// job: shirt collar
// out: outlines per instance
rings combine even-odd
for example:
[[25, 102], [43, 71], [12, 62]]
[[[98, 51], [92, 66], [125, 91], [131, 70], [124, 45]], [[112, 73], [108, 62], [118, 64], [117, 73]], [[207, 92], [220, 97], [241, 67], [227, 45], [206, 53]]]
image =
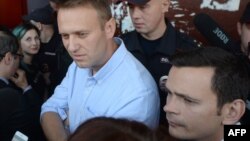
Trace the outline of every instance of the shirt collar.
[[4, 78], [5, 77], [0, 77], [0, 81], [1, 80], [7, 84], [8, 86], [9, 82], [8, 79]]
[[121, 64], [124, 58], [127, 53], [127, 50], [123, 42], [120, 38], [116, 37], [114, 37], [114, 39], [115, 43], [119, 46], [116, 51], [115, 51], [111, 57], [107, 62], [107, 63], [92, 77], [100, 83], [107, 77], [110, 75], [112, 75], [113, 71]]

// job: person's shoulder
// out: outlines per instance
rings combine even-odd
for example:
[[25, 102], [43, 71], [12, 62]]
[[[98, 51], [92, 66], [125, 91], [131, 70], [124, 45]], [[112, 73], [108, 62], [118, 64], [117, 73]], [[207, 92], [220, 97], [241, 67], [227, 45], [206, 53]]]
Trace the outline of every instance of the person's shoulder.
[[124, 39], [122, 40], [132, 38], [136, 36], [137, 36], [137, 34], [136, 30], [135, 30], [128, 32], [120, 35], [120, 38]]
[[177, 38], [179, 39], [177, 39], [179, 43], [179, 48], [184, 49], [192, 49], [197, 48], [202, 46], [198, 43], [199, 42], [187, 34], [182, 32], [177, 31]]
[[8, 93], [10, 95], [14, 95], [19, 94], [19, 91], [16, 90], [12, 88], [8, 87], [4, 88], [2, 88], [0, 89], [0, 93], [1, 95], [5, 93]]
[[[4, 88], [1, 88], [0, 91], [0, 99], [3, 103], [1, 104], [5, 104], [4, 103], [8, 105], [8, 104], [17, 104], [19, 100], [19, 99], [21, 96], [20, 92], [12, 88], [8, 87]], [[15, 105], [11, 105], [13, 106]]]

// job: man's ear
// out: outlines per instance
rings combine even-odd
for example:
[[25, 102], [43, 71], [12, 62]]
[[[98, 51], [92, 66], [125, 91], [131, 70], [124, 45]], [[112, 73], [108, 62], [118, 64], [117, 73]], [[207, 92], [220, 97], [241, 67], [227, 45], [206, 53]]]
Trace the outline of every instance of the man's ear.
[[38, 21], [36, 25], [40, 32], [41, 31], [43, 30], [43, 25], [39, 22]]
[[222, 109], [223, 119], [222, 124], [225, 125], [229, 125], [236, 124], [241, 118], [245, 112], [245, 110], [246, 106], [244, 101], [240, 99], [237, 99], [232, 102], [224, 105]]
[[104, 28], [107, 38], [113, 38], [115, 33], [116, 27], [116, 23], [114, 18], [112, 17], [110, 20], [105, 23], [105, 30]]
[[42, 24], [39, 22], [33, 21], [35, 20], [30, 20], [31, 23], [35, 26], [36, 26], [39, 31], [43, 30], [42, 29]]
[[6, 65], [8, 65], [12, 62], [14, 58], [11, 52], [7, 52], [4, 57], [3, 60]]

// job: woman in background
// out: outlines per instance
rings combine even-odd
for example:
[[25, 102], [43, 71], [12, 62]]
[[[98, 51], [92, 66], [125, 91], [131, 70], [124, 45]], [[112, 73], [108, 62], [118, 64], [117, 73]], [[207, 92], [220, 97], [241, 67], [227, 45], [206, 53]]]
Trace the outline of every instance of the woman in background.
[[28, 81], [28, 82], [32, 87], [40, 96], [44, 101], [46, 97], [46, 86], [45, 81], [42, 74], [40, 70], [37, 62], [35, 58], [39, 51], [40, 47], [40, 43], [39, 30], [33, 25], [29, 23], [22, 23], [13, 29], [13, 33], [17, 38], [22, 51], [23, 57], [21, 61], [20, 62], [20, 68], [24, 70], [26, 74]]

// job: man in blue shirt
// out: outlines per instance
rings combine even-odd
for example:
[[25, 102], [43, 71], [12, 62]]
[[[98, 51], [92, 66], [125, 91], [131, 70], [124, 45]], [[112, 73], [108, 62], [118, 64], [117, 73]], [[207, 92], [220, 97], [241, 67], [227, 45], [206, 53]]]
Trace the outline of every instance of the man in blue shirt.
[[115, 21], [112, 16], [108, 0], [100, 0], [96, 1], [90, 0], [69, 0], [59, 4], [58, 17], [58, 27], [65, 47], [74, 61], [70, 66], [66, 75], [62, 82], [55, 90], [54, 94], [42, 105], [41, 119], [41, 123], [48, 140], [65, 140], [69, 137], [63, 122], [68, 121], [69, 129], [69, 133], [74, 132], [77, 127], [83, 122], [91, 118], [101, 116], [120, 118], [126, 118], [130, 120], [136, 120], [144, 123], [150, 127], [154, 128], [158, 125], [159, 111], [159, 99], [156, 85], [153, 78], [143, 65], [127, 50], [122, 40], [118, 38], [114, 38], [115, 28]]

